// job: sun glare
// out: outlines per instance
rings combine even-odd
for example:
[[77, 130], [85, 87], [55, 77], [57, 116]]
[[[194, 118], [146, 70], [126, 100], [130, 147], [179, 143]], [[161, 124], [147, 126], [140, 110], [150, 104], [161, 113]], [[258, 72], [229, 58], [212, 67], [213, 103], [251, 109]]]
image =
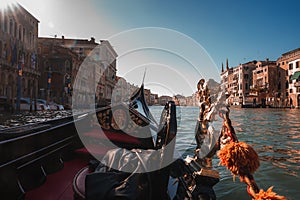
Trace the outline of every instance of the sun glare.
[[8, 8], [17, 3], [16, 0], [0, 0], [0, 10], [4, 10]]

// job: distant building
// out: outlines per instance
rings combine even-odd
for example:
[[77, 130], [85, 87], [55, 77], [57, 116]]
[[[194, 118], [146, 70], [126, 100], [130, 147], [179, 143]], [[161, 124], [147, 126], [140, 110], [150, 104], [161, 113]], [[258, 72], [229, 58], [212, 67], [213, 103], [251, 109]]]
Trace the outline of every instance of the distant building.
[[152, 94], [151, 92], [150, 97], [150, 104], [148, 105], [157, 105], [158, 103], [158, 94]]
[[173, 100], [173, 98], [169, 96], [163, 95], [164, 96], [160, 96], [158, 99], [158, 101], [159, 105], [160, 105], [164, 106], [167, 102]]
[[[29, 97], [33, 99], [37, 96], [38, 80], [40, 74], [38, 70], [39, 67], [37, 63], [37, 53], [38, 23], [40, 22], [19, 4], [14, 4], [4, 9], [0, 10], [0, 84], [0, 96], [5, 96], [10, 100], [17, 97], [17, 88], [19, 85], [22, 98], [23, 97]], [[17, 80], [19, 74], [21, 77], [21, 84], [18, 85]]]
[[150, 101], [151, 97], [151, 93], [150, 89], [144, 89], [144, 91], [145, 99], [148, 105], [151, 105]]
[[187, 101], [186, 97], [185, 97], [181, 95], [175, 95], [174, 97], [175, 103], [176, 105], [181, 106], [186, 106], [187, 105]]

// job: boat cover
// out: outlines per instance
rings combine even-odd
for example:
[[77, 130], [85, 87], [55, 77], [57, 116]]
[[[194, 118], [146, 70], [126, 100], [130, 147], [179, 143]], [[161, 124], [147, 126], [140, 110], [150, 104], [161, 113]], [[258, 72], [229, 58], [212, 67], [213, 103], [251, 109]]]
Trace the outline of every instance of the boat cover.
[[163, 160], [161, 150], [153, 150], [151, 149], [147, 150], [133, 149], [135, 150], [119, 149], [113, 149], [107, 153], [96, 169], [94, 173], [87, 175], [85, 187], [86, 195], [86, 200], [103, 199], [141, 199], [145, 200], [150, 199], [154, 199], [158, 197], [161, 199], [167, 199], [167, 189], [166, 187], [169, 176], [168, 172], [166, 171], [168, 167], [158, 170]]

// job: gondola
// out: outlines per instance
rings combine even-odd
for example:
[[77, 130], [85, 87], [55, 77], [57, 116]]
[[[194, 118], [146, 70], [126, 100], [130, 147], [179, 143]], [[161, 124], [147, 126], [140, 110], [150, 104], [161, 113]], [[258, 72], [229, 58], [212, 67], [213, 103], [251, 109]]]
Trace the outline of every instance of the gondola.
[[[205, 168], [193, 159], [173, 158], [177, 131], [176, 110], [175, 103], [171, 101], [166, 104], [162, 112], [160, 122], [157, 123], [148, 108], [144, 95], [144, 84], [135, 92], [127, 103], [121, 102], [116, 105], [95, 109], [95, 111], [82, 113], [56, 120], [50, 120], [46, 122], [6, 129], [0, 131], [0, 197], [6, 199], [113, 199], [121, 197], [133, 199], [216, 199], [213, 187], [219, 180], [217, 173], [209, 168]], [[133, 165], [130, 161], [135, 161]]]

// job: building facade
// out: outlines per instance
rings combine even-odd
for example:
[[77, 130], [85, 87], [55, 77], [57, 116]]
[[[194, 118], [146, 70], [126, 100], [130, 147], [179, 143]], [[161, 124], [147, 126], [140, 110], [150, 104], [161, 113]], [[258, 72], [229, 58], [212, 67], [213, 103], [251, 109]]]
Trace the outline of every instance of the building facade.
[[36, 98], [38, 89], [38, 79], [40, 75], [38, 69], [39, 67], [37, 63], [38, 27], [39, 21], [20, 5], [18, 4], [14, 4], [4, 9], [0, 10], [0, 96], [6, 96], [12, 103], [14, 98], [16, 98], [19, 92], [20, 97], [28, 97], [32, 99]]
[[[50, 97], [59, 102], [71, 104], [71, 95], [74, 94], [78, 104], [84, 104], [87, 102], [91, 103], [93, 100], [98, 105], [108, 105], [111, 100], [114, 87], [116, 83], [116, 62], [117, 54], [108, 41], [104, 40], [100, 41], [100, 44], [95, 42], [93, 36], [90, 40], [84, 39], [67, 39], [63, 36], [60, 38], [39, 38], [39, 50], [43, 59], [41, 62], [41, 72], [47, 76], [51, 76], [51, 90]], [[45, 83], [47, 83], [46, 89], [49, 85], [47, 78], [40, 81], [45, 82], [41, 91], [45, 90]], [[54, 76], [52, 67], [56, 65], [57, 72], [60, 76]], [[73, 92], [73, 87], [76, 82], [76, 88]]]
[[281, 57], [277, 59], [277, 66], [285, 70], [285, 84], [283, 84], [283, 86], [285, 90], [283, 94], [286, 100], [286, 104], [289, 106], [300, 108], [300, 95], [299, 97], [300, 92], [298, 91], [300, 91], [299, 86], [300, 88], [299, 79], [299, 70], [300, 48], [298, 48], [291, 51], [284, 53], [283, 53]]
[[284, 99], [285, 99], [284, 95], [285, 70], [277, 65], [275, 61], [271, 61], [267, 59], [264, 61], [258, 61], [254, 60], [246, 63], [241, 64], [238, 66], [229, 68], [227, 64], [225, 71], [222, 66], [221, 79], [221, 83], [223, 88], [225, 88], [225, 92], [228, 98], [228, 103], [231, 105], [252, 105], [254, 106], [258, 105], [265, 106], [276, 106], [274, 107], [284, 106], [285, 103]]
[[284, 87], [285, 71], [281, 68], [277, 66], [276, 61], [269, 61], [268, 59], [265, 61], [258, 61], [256, 64], [256, 68], [253, 72], [253, 80], [252, 91], [255, 95], [256, 93], [258, 103], [262, 105], [263, 106], [270, 105], [268, 106], [280, 107], [284, 106], [285, 102], [284, 91]]
[[68, 106], [71, 104], [72, 88], [74, 81], [74, 76], [77, 72], [76, 70], [83, 60], [74, 52], [67, 48], [58, 45], [55, 41], [51, 42], [51, 38], [50, 40], [39, 39], [38, 46], [38, 53], [41, 78], [39, 80], [39, 98], [44, 99], [48, 101], [52, 101]]

